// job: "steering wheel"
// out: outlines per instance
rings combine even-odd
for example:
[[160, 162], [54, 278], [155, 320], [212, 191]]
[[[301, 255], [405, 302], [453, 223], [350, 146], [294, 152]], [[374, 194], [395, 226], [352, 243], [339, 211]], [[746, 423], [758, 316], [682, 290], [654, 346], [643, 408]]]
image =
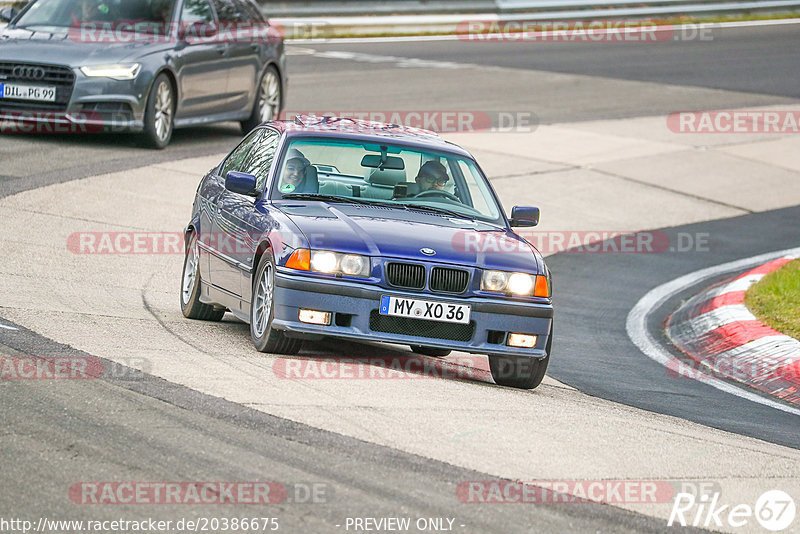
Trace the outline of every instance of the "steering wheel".
[[433, 196], [438, 195], [455, 201], [459, 203], [462, 203], [460, 199], [453, 194], [449, 192], [444, 190], [434, 189], [423, 191], [417, 194], [414, 198], [421, 198], [429, 196]]

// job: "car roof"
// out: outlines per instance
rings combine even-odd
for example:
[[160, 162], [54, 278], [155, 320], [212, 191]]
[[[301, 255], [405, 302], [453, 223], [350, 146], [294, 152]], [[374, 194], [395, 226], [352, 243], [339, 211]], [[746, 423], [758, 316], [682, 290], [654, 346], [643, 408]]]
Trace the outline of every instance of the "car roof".
[[430, 149], [450, 152], [470, 159], [474, 159], [467, 151], [455, 144], [445, 140], [435, 132], [423, 129], [404, 126], [344, 117], [323, 117], [299, 115], [292, 120], [282, 120], [268, 121], [263, 124], [269, 126], [285, 134], [289, 137], [331, 137], [356, 141], [400, 144], [408, 147], [420, 149]]

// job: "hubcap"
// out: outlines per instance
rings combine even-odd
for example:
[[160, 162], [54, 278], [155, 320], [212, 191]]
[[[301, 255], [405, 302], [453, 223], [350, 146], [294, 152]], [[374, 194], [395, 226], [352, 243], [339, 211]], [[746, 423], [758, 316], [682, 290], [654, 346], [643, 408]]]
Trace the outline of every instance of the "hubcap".
[[278, 113], [280, 105], [280, 84], [277, 76], [273, 71], [268, 70], [261, 82], [259, 93], [259, 102], [260, 118], [262, 122], [272, 120]]
[[263, 272], [257, 284], [254, 308], [255, 314], [253, 320], [254, 334], [259, 338], [263, 336], [266, 330], [271, 311], [273, 297], [274, 281], [272, 264], [268, 263]]
[[190, 245], [190, 250], [187, 251], [188, 257], [184, 268], [182, 294], [184, 304], [188, 304], [192, 295], [196, 281], [197, 275], [199, 253], [198, 252], [196, 239], [193, 239]]
[[154, 122], [156, 135], [160, 140], [164, 140], [168, 135], [172, 124], [173, 102], [171, 87], [166, 81], [162, 81], [159, 85], [156, 92], [155, 109], [155, 117]]

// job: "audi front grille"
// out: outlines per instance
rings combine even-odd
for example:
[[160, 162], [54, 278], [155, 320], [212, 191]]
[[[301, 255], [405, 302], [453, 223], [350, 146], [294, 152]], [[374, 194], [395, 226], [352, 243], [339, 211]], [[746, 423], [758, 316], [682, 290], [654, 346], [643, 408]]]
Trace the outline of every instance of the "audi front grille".
[[44, 85], [56, 87], [56, 102], [40, 102], [24, 100], [0, 99], [0, 112], [27, 111], [65, 111], [71, 98], [75, 80], [75, 75], [70, 67], [38, 64], [29, 64], [5, 62], [0, 62], [0, 79], [5, 83], [15, 83], [27, 85]]

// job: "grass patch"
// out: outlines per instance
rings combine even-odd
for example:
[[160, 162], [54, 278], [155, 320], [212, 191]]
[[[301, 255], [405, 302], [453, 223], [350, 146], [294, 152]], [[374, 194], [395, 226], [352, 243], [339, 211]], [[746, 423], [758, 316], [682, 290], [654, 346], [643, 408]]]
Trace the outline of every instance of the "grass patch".
[[778, 331], [800, 340], [800, 260], [795, 260], [786, 264], [779, 269], [765, 276], [762, 280], [750, 287], [745, 296], [745, 304], [758, 319]]

